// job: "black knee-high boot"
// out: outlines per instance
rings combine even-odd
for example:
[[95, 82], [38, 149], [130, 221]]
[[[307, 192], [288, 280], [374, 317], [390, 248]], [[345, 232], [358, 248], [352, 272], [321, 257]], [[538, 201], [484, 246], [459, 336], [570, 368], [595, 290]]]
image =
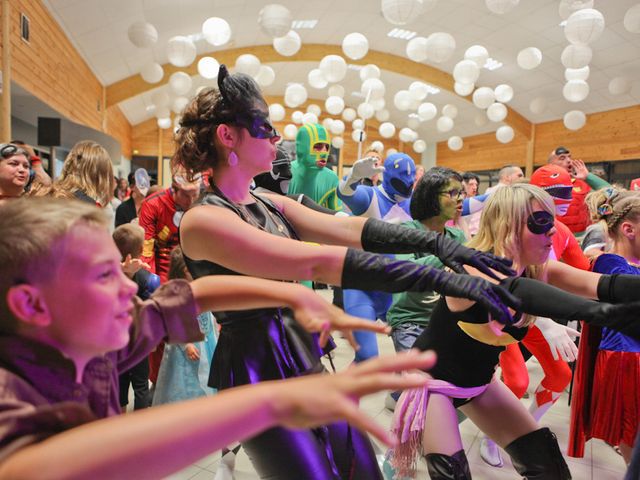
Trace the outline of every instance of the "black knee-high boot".
[[472, 479], [467, 458], [463, 449], [450, 456], [434, 453], [425, 455], [429, 475], [432, 480], [470, 480]]
[[547, 428], [541, 428], [520, 437], [509, 444], [504, 450], [510, 455], [514, 467], [518, 473], [528, 480], [568, 480], [572, 478], [569, 469], [559, 448], [556, 436]]

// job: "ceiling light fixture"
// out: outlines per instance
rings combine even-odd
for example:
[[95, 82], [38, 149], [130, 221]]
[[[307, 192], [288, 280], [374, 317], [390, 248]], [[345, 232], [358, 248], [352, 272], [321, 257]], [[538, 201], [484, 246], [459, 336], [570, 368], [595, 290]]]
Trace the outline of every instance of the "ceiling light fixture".
[[315, 28], [319, 20], [315, 19], [311, 19], [313, 20], [294, 20], [292, 23], [292, 28], [295, 29], [311, 29]]
[[496, 60], [492, 58], [488, 58], [485, 64], [484, 63], [484, 68], [491, 71], [501, 68], [503, 65], [503, 63]]
[[398, 28], [395, 28], [388, 32], [387, 36], [393, 38], [397, 38], [407, 40], [409, 40], [417, 35], [417, 32], [411, 31], [406, 30]]

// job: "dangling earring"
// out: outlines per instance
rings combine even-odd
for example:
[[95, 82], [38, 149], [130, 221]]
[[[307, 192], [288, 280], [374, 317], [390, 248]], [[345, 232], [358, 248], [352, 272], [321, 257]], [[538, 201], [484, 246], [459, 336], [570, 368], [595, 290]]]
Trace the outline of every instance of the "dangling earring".
[[228, 159], [227, 159], [229, 167], [233, 167], [237, 166], [239, 160], [237, 154], [233, 151], [231, 151], [228, 156]]

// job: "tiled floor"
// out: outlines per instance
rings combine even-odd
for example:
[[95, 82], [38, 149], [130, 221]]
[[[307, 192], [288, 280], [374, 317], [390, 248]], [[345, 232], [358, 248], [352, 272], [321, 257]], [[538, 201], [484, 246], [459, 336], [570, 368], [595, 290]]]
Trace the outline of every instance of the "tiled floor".
[[[596, 440], [587, 443], [584, 459], [566, 459], [575, 480], [619, 480], [624, 477], [625, 467], [622, 458], [603, 442]], [[474, 480], [516, 480], [520, 478], [512, 467], [507, 455], [503, 455], [505, 465], [501, 468], [494, 468], [485, 464], [480, 457], [479, 450], [481, 435], [478, 429], [469, 420], [465, 420], [460, 426], [464, 445], [469, 461]], [[565, 394], [542, 419], [541, 424], [548, 427], [556, 433], [562, 450], [566, 451], [567, 440], [569, 428], [569, 408], [567, 404], [567, 395]], [[219, 453], [215, 453], [169, 478], [175, 480], [213, 480], [220, 457]], [[390, 425], [392, 413], [384, 408], [385, 392], [365, 398], [361, 403], [361, 408], [384, 425]], [[235, 480], [254, 480], [258, 478], [247, 457], [241, 450], [238, 456], [235, 474]], [[337, 339], [338, 346], [334, 362], [339, 370], [345, 367], [353, 360], [353, 352], [345, 340]], [[530, 392], [537, 386], [542, 376], [540, 368], [534, 358], [528, 362], [531, 377]], [[379, 335], [378, 342], [381, 354], [394, 352], [390, 338]], [[425, 465], [423, 461], [419, 467], [418, 479], [429, 479]], [[522, 400], [528, 404], [531, 400]]]

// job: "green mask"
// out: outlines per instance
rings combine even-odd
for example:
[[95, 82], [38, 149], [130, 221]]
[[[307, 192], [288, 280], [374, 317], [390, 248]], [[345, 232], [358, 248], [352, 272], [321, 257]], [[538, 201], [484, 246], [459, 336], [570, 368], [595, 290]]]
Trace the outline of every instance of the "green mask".
[[313, 124], [309, 123], [301, 126], [298, 130], [296, 138], [296, 159], [307, 168], [321, 169], [316, 164], [317, 161], [327, 161], [329, 156], [329, 150], [316, 152], [313, 147], [317, 144], [327, 144], [330, 148], [330, 137], [326, 128], [319, 124]]

